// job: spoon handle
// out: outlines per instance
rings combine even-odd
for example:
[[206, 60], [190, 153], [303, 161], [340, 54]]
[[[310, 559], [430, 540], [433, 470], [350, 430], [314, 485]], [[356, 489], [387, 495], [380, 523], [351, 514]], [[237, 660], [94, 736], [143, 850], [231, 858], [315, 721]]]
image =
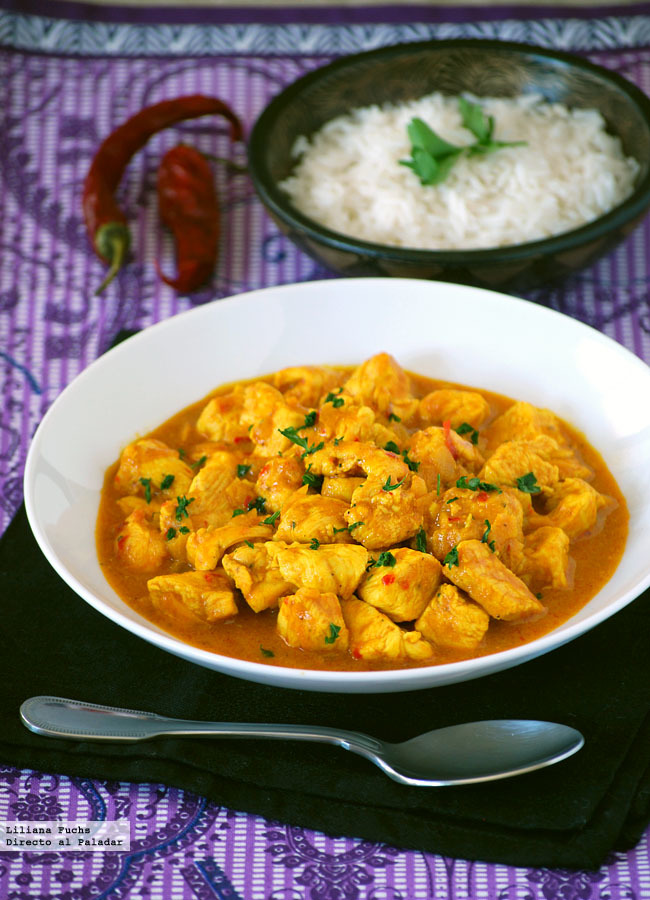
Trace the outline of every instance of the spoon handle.
[[321, 726], [310, 726], [275, 724], [205, 722], [171, 718], [148, 712], [106, 706], [51, 696], [37, 696], [27, 700], [20, 706], [20, 715], [25, 726], [39, 735], [80, 740], [134, 742], [162, 736], [223, 737], [285, 739], [322, 742], [337, 745], [369, 757], [381, 749], [381, 742], [371, 737], [354, 731], [336, 730]]

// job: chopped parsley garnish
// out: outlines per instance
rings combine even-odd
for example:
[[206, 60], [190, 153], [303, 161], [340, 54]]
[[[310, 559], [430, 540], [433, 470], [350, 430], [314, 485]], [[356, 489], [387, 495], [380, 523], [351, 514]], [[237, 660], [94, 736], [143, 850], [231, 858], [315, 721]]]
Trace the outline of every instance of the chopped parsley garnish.
[[317, 445], [312, 445], [301, 454], [301, 458], [305, 458], [308, 455], [310, 455], [318, 451], [324, 447], [324, 442], [321, 442]]
[[246, 511], [242, 508], [237, 508], [233, 510], [232, 516], [233, 518], [238, 516], [241, 515], [245, 514]]
[[455, 496], [445, 501], [445, 505], [450, 504], [455, 501], [459, 499], [457, 496]]
[[306, 428], [311, 427], [316, 423], [318, 413], [314, 410], [309, 412], [305, 417], [305, 421], [303, 426], [300, 428]]
[[485, 155], [505, 147], [522, 145], [526, 142], [506, 142], [493, 140], [494, 118], [485, 114], [480, 106], [460, 97], [457, 102], [464, 127], [470, 131], [476, 139], [472, 145], [459, 147], [449, 143], [438, 135], [420, 118], [414, 117], [406, 128], [411, 144], [411, 159], [400, 160], [400, 164], [410, 167], [419, 178], [422, 185], [435, 185], [444, 181], [455, 163], [463, 156]]
[[190, 533], [190, 529], [188, 527], [184, 526], [180, 526], [178, 530], [180, 534], [188, 534]]
[[536, 494], [541, 492], [541, 487], [538, 485], [536, 477], [532, 471], [523, 476], [516, 478], [516, 486], [521, 492], [531, 494]]
[[260, 645], [260, 650], [261, 654], [265, 657], [270, 658], [274, 657], [275, 655], [273, 651], [265, 648]]
[[244, 464], [237, 464], [237, 477], [242, 480], [251, 470], [251, 466]]
[[436, 485], [436, 492], [437, 496], [439, 496], [441, 492], [441, 474], [439, 473], [437, 474]]
[[151, 492], [151, 479], [142, 477], [139, 480], [144, 487], [144, 494], [146, 502], [150, 504], [152, 495]]
[[262, 524], [269, 525], [274, 525], [280, 515], [280, 511], [278, 510], [272, 514], [262, 521]]
[[323, 476], [311, 472], [311, 463], [302, 477], [302, 484], [307, 485], [318, 491], [321, 490], [323, 482]]
[[204, 454], [202, 457], [193, 463], [189, 466], [193, 469], [198, 469], [202, 467], [205, 463], [206, 462], [208, 457]]
[[401, 418], [397, 415], [391, 412], [388, 417], [389, 422], [390, 421], [401, 422]]
[[422, 526], [415, 536], [416, 550], [425, 553], [427, 550], [426, 538], [426, 534], [425, 530]]
[[389, 452], [394, 453], [399, 455], [400, 451], [398, 446], [394, 441], [390, 441], [384, 446], [384, 450]]
[[314, 538], [313, 538], [309, 546], [309, 549], [316, 550], [320, 547], [320, 543], [318, 539]]
[[458, 551], [457, 547], [453, 547], [447, 554], [444, 559], [443, 564], [449, 568], [453, 566], [459, 566], [459, 562]]
[[302, 458], [319, 450], [325, 445], [322, 441], [317, 445], [313, 445], [309, 446], [306, 438], [300, 435], [295, 427], [290, 426], [285, 429], [278, 429], [280, 433], [293, 443], [301, 447], [304, 451], [301, 457]]
[[393, 554], [389, 551], [383, 551], [379, 556], [377, 560], [371, 560], [371, 565], [368, 567], [394, 567], [396, 564], [396, 559]]
[[180, 459], [182, 460], [187, 456], [186, 451], [182, 448], [178, 448], [178, 454]]
[[492, 552], [495, 552], [496, 548], [494, 540], [489, 540], [489, 536], [491, 531], [491, 524], [489, 520], [485, 519], [484, 522], [486, 528], [481, 538], [481, 542], [486, 544]]
[[187, 508], [194, 501], [193, 497], [188, 499], [185, 495], [177, 497], [177, 504], [175, 512], [175, 517], [177, 521], [181, 521], [183, 517], [189, 518], [189, 514]]
[[259, 496], [258, 495], [255, 499], [250, 501], [247, 505], [247, 510], [249, 511], [254, 509], [260, 514], [266, 512], [265, 507], [266, 502], [266, 498]]
[[336, 640], [338, 636], [341, 629], [341, 626], [334, 625], [333, 623], [330, 623], [329, 628], [329, 634], [324, 638], [325, 644], [333, 644]]
[[175, 477], [174, 475], [169, 474], [164, 476], [161, 482], [160, 487], [161, 490], [166, 490], [171, 486], [174, 481]]
[[173, 539], [176, 535], [176, 529], [172, 527], [171, 527], [167, 530], [166, 535], [166, 540], [169, 541]]
[[497, 485], [481, 481], [477, 476], [469, 478], [465, 475], [459, 478], [456, 483], [456, 487], [475, 491], [494, 492], [501, 493], [502, 491]]
[[362, 521], [357, 521], [346, 527], [342, 528], [333, 528], [333, 534], [341, 533], [346, 531], [350, 533], [355, 529], [360, 526], [364, 524]]
[[455, 429], [456, 433], [462, 436], [468, 434], [472, 444], [475, 445], [478, 443], [479, 433], [473, 426], [466, 422], [463, 422], [459, 427]]
[[338, 445], [342, 440], [344, 438], [340, 437], [336, 437], [333, 441], [334, 446], [338, 446]]
[[339, 408], [345, 403], [344, 399], [339, 396], [344, 388], [340, 387], [336, 393], [332, 392], [329, 392], [324, 402], [326, 403], [331, 402], [334, 408]]
[[248, 540], [245, 540], [244, 542], [249, 548], [254, 549], [254, 546], [252, 542]]
[[402, 450], [402, 457], [404, 461], [407, 465], [410, 470], [414, 472], [418, 471], [421, 462], [417, 462], [411, 459], [408, 454], [408, 450]]
[[394, 490], [401, 486], [404, 482], [405, 478], [398, 482], [391, 484], [391, 476], [389, 476], [386, 482], [382, 487], [382, 491], [389, 492]]

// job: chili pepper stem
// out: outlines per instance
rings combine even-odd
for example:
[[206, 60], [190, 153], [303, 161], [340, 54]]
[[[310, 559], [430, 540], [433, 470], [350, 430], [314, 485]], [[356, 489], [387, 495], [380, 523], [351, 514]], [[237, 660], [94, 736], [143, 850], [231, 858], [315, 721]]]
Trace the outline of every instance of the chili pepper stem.
[[124, 263], [130, 243], [128, 230], [120, 223], [107, 223], [98, 230], [96, 238], [96, 248], [102, 257], [109, 261], [110, 267], [103, 281], [94, 293], [97, 295], [101, 293], [115, 277]]

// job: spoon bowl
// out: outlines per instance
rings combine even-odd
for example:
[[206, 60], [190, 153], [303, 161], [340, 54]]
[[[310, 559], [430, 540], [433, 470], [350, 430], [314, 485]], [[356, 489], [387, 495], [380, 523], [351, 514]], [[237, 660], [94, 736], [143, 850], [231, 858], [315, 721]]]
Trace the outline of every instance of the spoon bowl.
[[320, 726], [272, 724], [204, 722], [171, 718], [148, 712], [105, 706], [57, 697], [39, 696], [26, 700], [19, 710], [25, 727], [40, 735], [78, 740], [132, 742], [168, 736], [183, 737], [241, 738], [310, 741], [332, 744], [367, 758], [394, 781], [413, 786], [448, 786], [496, 780], [526, 773], [562, 761], [582, 748], [584, 739], [580, 732], [566, 725], [534, 720], [491, 720], [460, 724], [430, 731], [400, 743], [389, 743], [359, 732]]

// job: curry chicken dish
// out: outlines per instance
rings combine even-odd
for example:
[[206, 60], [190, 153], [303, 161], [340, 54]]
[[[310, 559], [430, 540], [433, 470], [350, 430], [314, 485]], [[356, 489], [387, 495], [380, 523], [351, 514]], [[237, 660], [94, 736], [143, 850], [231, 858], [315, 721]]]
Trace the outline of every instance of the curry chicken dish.
[[355, 368], [306, 366], [287, 368], [263, 379], [226, 386], [126, 447], [106, 476], [97, 526], [98, 552], [106, 577], [122, 598], [142, 615], [188, 643], [232, 657], [298, 668], [356, 670], [436, 665], [496, 652], [540, 637], [579, 610], [611, 576], [624, 550], [628, 517], [624, 498], [594, 447], [551, 411], [485, 391], [407, 373], [388, 353], [379, 353]]

